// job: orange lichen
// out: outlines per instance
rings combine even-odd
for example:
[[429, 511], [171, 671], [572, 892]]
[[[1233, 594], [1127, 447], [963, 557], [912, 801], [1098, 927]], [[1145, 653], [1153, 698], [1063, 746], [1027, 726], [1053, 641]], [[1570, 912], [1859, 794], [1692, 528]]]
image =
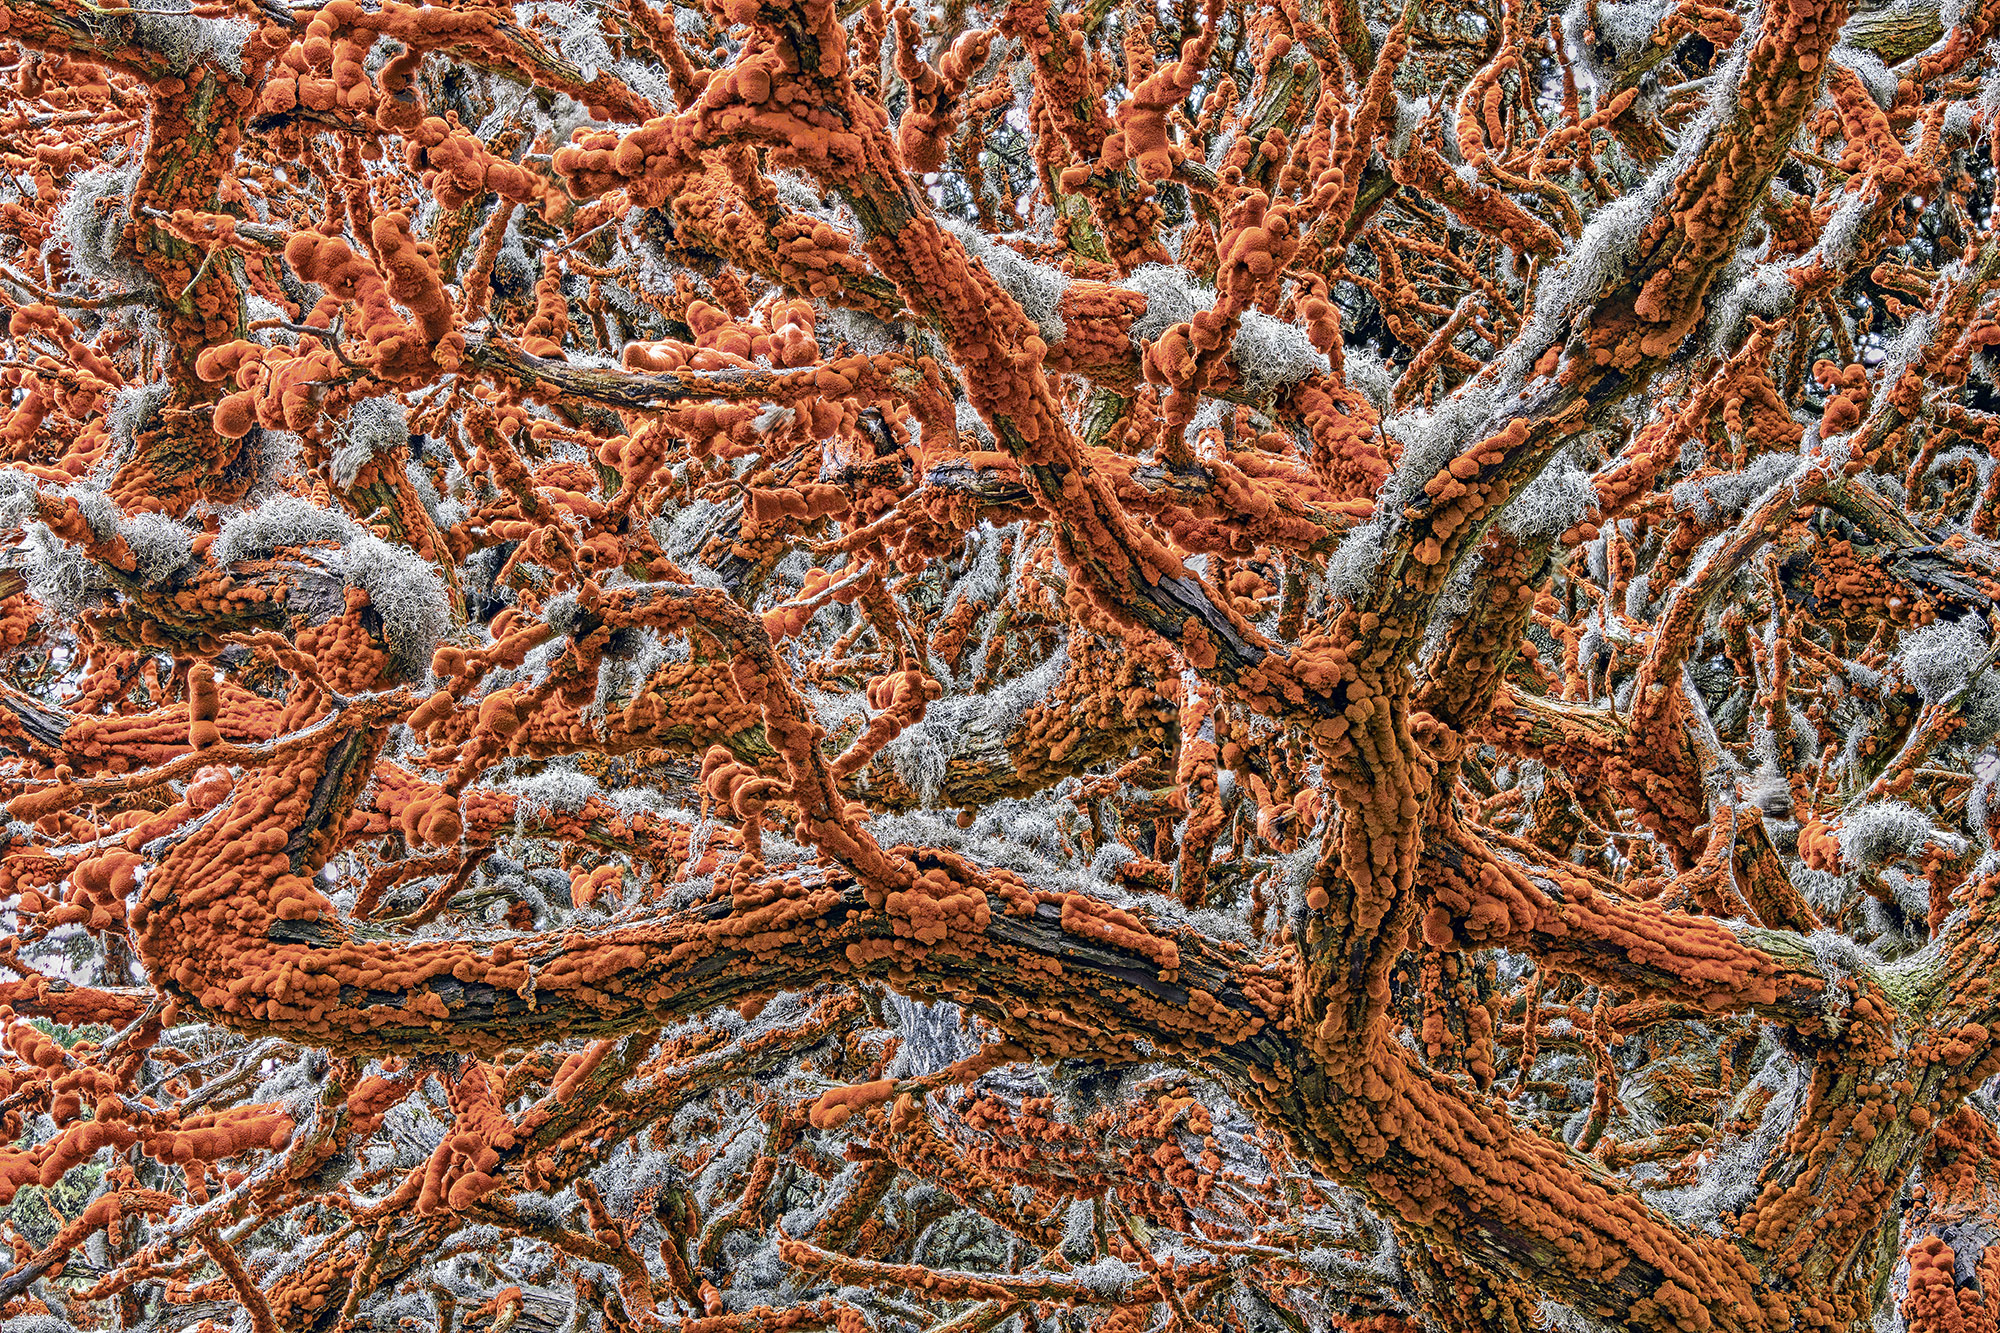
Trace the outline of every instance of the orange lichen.
[[169, 1327], [582, 1323], [709, 1333], [862, 1333], [872, 1317], [976, 1333], [1017, 1316], [1115, 1333], [1239, 1318], [1376, 1333], [1532, 1326], [1548, 1301], [1646, 1333], [1785, 1333], [1896, 1315], [1922, 1331], [1990, 1325], [1996, 1145], [1976, 1091], [1999, 1073], [1990, 639], [2000, 595], [2000, 435], [1985, 388], [2000, 267], [1981, 227], [1993, 131], [1979, 66], [2000, 18], [1968, 11], [1920, 53], [1836, 1], [1778, 0], [1749, 16], [1693, 0], [1651, 17], [1502, 7], [1473, 39], [1432, 14], [1218, 0], [1168, 9], [717, 0], [706, 8], [328, 3], [309, 12], [201, 0], [186, 15], [0, 4], [0, 158], [19, 187], [0, 203], [0, 509], [14, 555], [0, 573], [1, 906], [2, 1320]]

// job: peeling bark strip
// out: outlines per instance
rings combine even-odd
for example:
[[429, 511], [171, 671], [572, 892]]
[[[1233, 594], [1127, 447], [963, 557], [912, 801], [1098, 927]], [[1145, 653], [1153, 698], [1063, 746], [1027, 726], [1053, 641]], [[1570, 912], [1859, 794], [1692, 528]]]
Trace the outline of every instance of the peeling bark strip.
[[409, 0], [112, 5], [0, 0], [7, 187], [0, 194], [0, 667], [0, 1240], [0, 1323], [27, 1328], [679, 1330], [683, 1333], [1262, 1333], [1518, 1333], [1577, 1322], [1655, 1333], [1988, 1327], [2000, 1292], [2000, 977], [2000, 426], [1991, 397], [1999, 277], [1991, 5], [1852, 10], [1843, 0], [1576, 5], [859, 3], [789, 0], [447, 7]]

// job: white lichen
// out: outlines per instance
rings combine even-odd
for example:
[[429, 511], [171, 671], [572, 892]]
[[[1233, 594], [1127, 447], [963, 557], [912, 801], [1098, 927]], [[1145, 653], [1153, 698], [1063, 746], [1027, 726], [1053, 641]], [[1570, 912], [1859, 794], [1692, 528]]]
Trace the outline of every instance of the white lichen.
[[151, 287], [151, 281], [124, 240], [124, 230], [131, 221], [130, 201], [137, 187], [139, 164], [135, 162], [101, 167], [75, 177], [54, 221], [53, 233], [74, 272], [86, 278], [121, 290], [138, 291]]
[[1230, 351], [1230, 360], [1237, 369], [1243, 392], [1252, 399], [1262, 401], [1281, 388], [1330, 371], [1328, 359], [1313, 346], [1304, 329], [1257, 310], [1245, 311]]
[[338, 442], [333, 449], [330, 464], [334, 482], [342, 490], [353, 486], [360, 471], [373, 459], [409, 442], [407, 416], [401, 402], [389, 395], [363, 399], [353, 407], [338, 434]]
[[1134, 344], [1152, 343], [1174, 325], [1191, 321], [1194, 314], [1213, 306], [1213, 292], [1197, 285], [1185, 270], [1177, 266], [1156, 264], [1143, 266], [1133, 272], [1124, 285], [1146, 297], [1146, 308], [1132, 323], [1128, 336]]
[[503, 784], [502, 790], [514, 796], [516, 823], [525, 823], [554, 815], [571, 816], [581, 813], [599, 789], [595, 779], [575, 768], [561, 765], [552, 765], [540, 773]]
[[339, 573], [345, 586], [362, 589], [383, 624], [383, 636], [389, 647], [392, 670], [401, 677], [422, 675], [437, 643], [450, 629], [451, 615], [443, 583], [429, 563], [409, 549], [393, 546], [344, 517], [293, 496], [282, 495], [224, 521], [209, 552], [218, 565], [269, 556], [283, 549], [294, 549]]
[[145, 512], [121, 522], [120, 532], [137, 563], [136, 573], [142, 582], [152, 586], [163, 582], [192, 561], [192, 532], [179, 522], [158, 513]]
[[1909, 805], [1895, 801], [1876, 801], [1861, 806], [1843, 815], [1836, 834], [1844, 865], [1852, 869], [1870, 869], [1896, 858], [1914, 856], [1933, 846], [1954, 855], [1964, 850], [1964, 840], [1936, 826], [1927, 815]]
[[1565, 454], [1555, 459], [1521, 490], [1503, 512], [1499, 521], [1502, 528], [1524, 542], [1555, 539], [1582, 521], [1597, 503], [1596, 492], [1588, 474]]
[[1984, 661], [1989, 645], [1984, 625], [1974, 615], [1955, 621], [1936, 621], [1904, 634], [1896, 663], [1903, 677], [1927, 704], [1937, 704], [1965, 689], [1971, 681], [1972, 671]]
[[992, 238], [968, 222], [953, 220], [945, 224], [1020, 307], [1037, 328], [1045, 343], [1053, 347], [1067, 335], [1067, 327], [1057, 309], [1071, 279], [1059, 269], [1030, 260], [1002, 241]]
[[1355, 601], [1364, 595], [1372, 585], [1382, 558], [1386, 526], [1379, 520], [1356, 527], [1347, 534], [1329, 559], [1326, 577], [1327, 596], [1337, 600]]
[[1687, 479], [1674, 485], [1670, 494], [1676, 509], [1706, 525], [1714, 525], [1743, 512], [1797, 473], [1805, 461], [1799, 454], [1773, 453], [1760, 456], [1745, 470]]

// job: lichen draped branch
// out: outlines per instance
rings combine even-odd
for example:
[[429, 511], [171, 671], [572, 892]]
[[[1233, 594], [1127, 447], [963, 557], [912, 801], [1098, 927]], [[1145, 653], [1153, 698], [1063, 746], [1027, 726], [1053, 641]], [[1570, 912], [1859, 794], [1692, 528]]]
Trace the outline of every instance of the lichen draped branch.
[[1655, 1333], [1980, 1325], [2000, 1279], [1994, 943], [2000, 909], [2000, 448], [1989, 354], [2000, 341], [1992, 6], [1743, 4], [1004, 3], [430, 4], [0, 0], [7, 175], [1, 183], [0, 794], [0, 944], [0, 1321], [41, 1327], [683, 1329], [690, 1333], [1502, 1329], [1600, 1324]]

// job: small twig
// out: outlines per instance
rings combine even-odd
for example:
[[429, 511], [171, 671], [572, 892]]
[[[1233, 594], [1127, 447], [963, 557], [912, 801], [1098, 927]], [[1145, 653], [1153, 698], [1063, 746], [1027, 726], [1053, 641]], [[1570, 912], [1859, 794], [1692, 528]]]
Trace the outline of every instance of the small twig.
[[278, 1328], [268, 1303], [247, 1272], [232, 1247], [215, 1235], [213, 1230], [205, 1229], [197, 1233], [196, 1240], [228, 1278], [240, 1303], [248, 1314], [255, 1333], [278, 1333]]
[[1185, 1333], [1190, 1333], [1199, 1328], [1188, 1311], [1178, 1289], [1177, 1285], [1134, 1235], [1128, 1223], [1124, 1209], [1112, 1192], [1103, 1196], [1108, 1205], [1107, 1210], [1125, 1240], [1140, 1256], [1140, 1266], [1151, 1275], [1157, 1289], [1173, 1314], [1175, 1325]]
[[623, 217], [614, 217], [574, 237], [554, 249], [553, 254], [565, 254], [579, 246], [602, 231], [615, 226], [621, 221]]
[[191, 278], [178, 295], [176, 301], [184, 301], [192, 291], [194, 287], [209, 270], [217, 254], [222, 253], [225, 248], [218, 246], [207, 251]]

